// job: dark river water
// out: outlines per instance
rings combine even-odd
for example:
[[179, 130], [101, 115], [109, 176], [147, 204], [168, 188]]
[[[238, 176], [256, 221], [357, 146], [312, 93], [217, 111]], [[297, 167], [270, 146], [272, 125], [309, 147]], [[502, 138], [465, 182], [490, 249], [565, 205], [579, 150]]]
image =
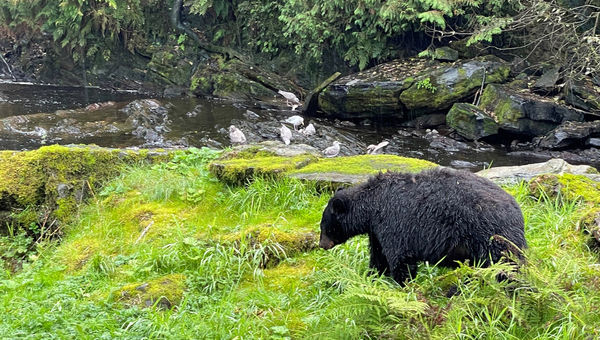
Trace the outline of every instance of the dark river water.
[[[165, 135], [166, 146], [197, 146], [224, 147], [230, 145], [226, 129], [231, 123], [244, 128], [250, 141], [277, 139], [277, 130], [284, 119], [297, 113], [267, 102], [248, 103], [186, 97], [169, 99], [163, 98], [158, 99], [168, 110], [169, 130]], [[400, 126], [384, 121], [367, 124], [358, 124], [314, 117], [304, 117], [307, 122], [312, 120], [320, 136], [306, 142], [321, 150], [335, 140], [342, 142], [342, 154], [364, 154], [367, 145], [376, 144], [384, 140], [390, 141], [390, 145], [384, 150], [387, 153], [430, 160], [443, 165], [453, 165], [457, 167], [469, 167], [474, 171], [490, 165], [513, 165], [529, 163], [537, 160], [529, 158], [510, 156], [503, 150], [496, 148], [476, 148], [470, 143], [466, 149], [449, 151], [442, 148], [431, 147], [430, 140], [423, 137], [426, 131], [400, 130]], [[115, 105], [90, 112], [84, 112], [77, 119], [84, 121], [100, 121], [111, 122], [124, 118], [121, 110], [127, 103], [145, 96], [136, 93], [107, 91], [95, 88], [62, 87], [7, 83], [0, 83], [0, 124], [9, 117], [20, 115], [32, 117], [39, 113], [53, 113], [59, 110], [83, 108], [92, 103], [115, 101]], [[59, 144], [84, 143], [91, 143], [107, 147], [120, 147], [143, 146], [143, 142], [130, 134], [91, 137], [72, 136], [58, 140]], [[44, 144], [25, 137], [21, 140], [0, 141], [0, 149], [32, 149]], [[40, 131], [48, 128], [43, 120], [39, 124]], [[248, 111], [252, 112], [250, 117]]]

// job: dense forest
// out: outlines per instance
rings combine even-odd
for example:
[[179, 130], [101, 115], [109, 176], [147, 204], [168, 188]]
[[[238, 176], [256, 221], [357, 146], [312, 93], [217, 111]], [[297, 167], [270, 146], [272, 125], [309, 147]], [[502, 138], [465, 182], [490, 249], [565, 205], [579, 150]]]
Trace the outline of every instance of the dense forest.
[[541, 61], [563, 65], [564, 72], [572, 76], [593, 73], [598, 67], [598, 4], [593, 1], [446, 0], [392, 1], [368, 0], [334, 1], [221, 1], [199, 0], [174, 1], [132, 0], [59, 1], [43, 0], [23, 1], [11, 0], [0, 4], [0, 24], [4, 34], [14, 37], [14, 44], [25, 50], [34, 41], [52, 40], [48, 53], [58, 58], [70, 58], [73, 63], [90, 68], [116, 59], [124, 52], [146, 56], [154, 49], [167, 48], [192, 49], [191, 54], [201, 50], [251, 58], [261, 65], [273, 62], [279, 72], [297, 68], [306, 73], [314, 73], [326, 67], [362, 69], [395, 58], [416, 55], [427, 56], [435, 46], [447, 45], [451, 41], [462, 40], [464, 45], [485, 49], [492, 52], [528, 58], [533, 65]]

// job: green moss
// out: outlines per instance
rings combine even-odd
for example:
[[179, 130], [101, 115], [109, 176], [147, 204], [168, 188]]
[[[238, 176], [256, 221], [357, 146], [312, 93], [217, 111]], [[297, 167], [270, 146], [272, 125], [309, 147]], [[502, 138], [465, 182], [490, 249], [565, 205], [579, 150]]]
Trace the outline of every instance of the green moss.
[[354, 175], [369, 174], [374, 174], [383, 171], [418, 172], [428, 168], [436, 167], [437, 164], [424, 160], [397, 156], [393, 155], [360, 155], [356, 156], [321, 159], [317, 162], [312, 163], [291, 173], [338, 173]]
[[[474, 93], [481, 85], [483, 74], [483, 70], [479, 69], [475, 71], [467, 78], [467, 70], [461, 66], [456, 69], [457, 74], [455, 79], [449, 83], [444, 74], [440, 73], [449, 69], [444, 69], [438, 70], [422, 75], [420, 81], [429, 78], [432, 86], [437, 89], [434, 93], [430, 91], [422, 86], [418, 86], [420, 82], [418, 81], [400, 94], [400, 100], [408, 109], [415, 110], [427, 110], [434, 109], [439, 110], [448, 108], [455, 102]], [[486, 73], [486, 83], [501, 82], [505, 81], [508, 77], [511, 69], [505, 65], [501, 65], [496, 68], [494, 72]]]
[[218, 179], [227, 183], [236, 184], [241, 184], [245, 183], [255, 176], [259, 176], [276, 178], [282, 175], [286, 172], [303, 167], [317, 160], [316, 156], [307, 155], [303, 155], [292, 157], [268, 156], [263, 156], [251, 157], [251, 154], [245, 154], [245, 158], [235, 158], [216, 161], [210, 164], [209, 169]]
[[123, 287], [114, 295], [114, 299], [128, 306], [150, 307], [155, 305], [162, 309], [169, 309], [179, 304], [183, 296], [185, 285], [185, 281], [186, 277], [182, 274], [172, 274], [160, 277], [148, 281], [129, 284]]
[[600, 204], [600, 183], [592, 180], [583, 175], [563, 174], [560, 175], [549, 174], [536, 177], [529, 182], [530, 192], [539, 197], [542, 193], [551, 197], [561, 194], [565, 199], [572, 201], [578, 200], [595, 205]]
[[77, 202], [82, 200], [86, 197], [94, 194], [105, 181], [119, 174], [124, 165], [138, 163], [150, 159], [148, 151], [138, 152], [92, 147], [67, 147], [55, 145], [43, 147], [37, 150], [20, 152], [10, 151], [0, 151], [0, 210], [16, 211], [29, 207], [48, 209], [55, 212], [53, 216], [60, 220], [72, 214]]
[[513, 102], [509, 96], [501, 94], [496, 85], [488, 85], [485, 89], [481, 97], [480, 108], [492, 113], [496, 121], [501, 125], [507, 125], [517, 127], [520, 118], [523, 118], [523, 114], [518, 108], [514, 107]]

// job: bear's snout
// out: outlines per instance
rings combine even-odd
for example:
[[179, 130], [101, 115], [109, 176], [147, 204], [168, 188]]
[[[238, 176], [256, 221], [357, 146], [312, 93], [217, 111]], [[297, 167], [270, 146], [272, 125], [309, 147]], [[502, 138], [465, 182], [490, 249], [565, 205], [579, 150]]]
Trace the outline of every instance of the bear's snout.
[[331, 249], [335, 244], [332, 240], [322, 234], [321, 235], [320, 241], [319, 245], [322, 249], [327, 250]]

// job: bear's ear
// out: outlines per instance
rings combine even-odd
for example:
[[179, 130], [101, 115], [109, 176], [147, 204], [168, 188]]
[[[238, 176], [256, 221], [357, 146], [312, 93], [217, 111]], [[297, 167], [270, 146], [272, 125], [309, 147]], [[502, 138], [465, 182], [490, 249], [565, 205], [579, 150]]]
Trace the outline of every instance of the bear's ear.
[[339, 194], [341, 193], [337, 193], [332, 200], [332, 210], [334, 214], [335, 215], [339, 215], [344, 214], [348, 211], [349, 205], [349, 199], [344, 195]]

